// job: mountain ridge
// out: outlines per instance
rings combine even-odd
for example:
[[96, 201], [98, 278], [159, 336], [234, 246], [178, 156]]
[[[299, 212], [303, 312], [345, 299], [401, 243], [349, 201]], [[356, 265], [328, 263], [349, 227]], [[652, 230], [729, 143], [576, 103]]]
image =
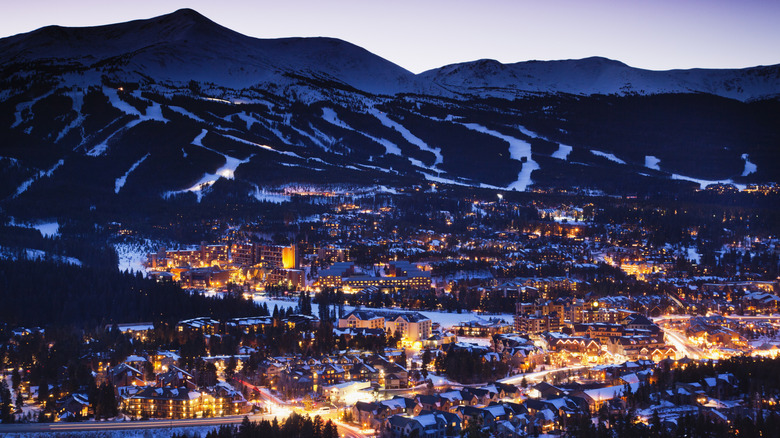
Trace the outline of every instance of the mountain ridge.
[[[141, 74], [166, 73], [168, 79], [185, 80], [174, 71], [182, 72], [185, 62], [218, 55], [230, 61], [225, 67], [234, 69], [228, 72], [212, 66], [212, 72], [202, 69], [193, 79], [238, 88], [257, 85], [266, 82], [280, 82], [279, 76], [264, 69], [320, 73], [365, 92], [390, 95], [406, 93], [429, 94], [445, 97], [470, 96], [477, 95], [509, 98], [542, 93], [565, 93], [581, 95], [614, 94], [705, 93], [746, 101], [780, 97], [780, 64], [739, 69], [679, 69], [658, 71], [635, 68], [619, 61], [597, 56], [580, 59], [545, 61], [532, 60], [505, 64], [487, 59], [452, 64], [415, 74], [352, 43], [329, 37], [261, 39], [244, 35], [220, 25], [191, 9], [181, 9], [169, 14], [117, 24], [88, 27], [49, 26], [26, 33], [0, 39], [0, 65], [57, 59], [85, 62], [84, 69], [111, 58], [129, 58]], [[170, 71], [161, 66], [162, 60], [172, 53], [186, 53], [190, 57], [177, 64], [175, 58], [166, 60], [172, 64]]]
[[713, 183], [753, 184], [780, 181], [778, 66], [749, 70], [646, 72], [606, 58], [502, 64], [491, 59], [451, 65], [416, 75], [354, 44], [333, 38], [255, 39], [224, 28], [190, 9], [150, 19], [90, 28], [49, 27], [0, 40], [0, 174], [0, 205], [17, 210], [45, 208], [60, 212], [108, 205], [116, 210], [144, 204], [213, 202], [217, 199], [242, 199], [249, 203], [283, 198], [272, 192], [289, 183], [403, 187], [430, 183], [513, 191], [572, 189], [610, 193], [692, 190]]

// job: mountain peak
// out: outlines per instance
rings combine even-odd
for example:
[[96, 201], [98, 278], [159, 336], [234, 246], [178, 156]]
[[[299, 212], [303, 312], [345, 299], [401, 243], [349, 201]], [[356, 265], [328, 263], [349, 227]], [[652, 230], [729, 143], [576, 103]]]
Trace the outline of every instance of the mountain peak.
[[162, 16], [175, 17], [182, 19], [199, 20], [212, 21], [207, 18], [198, 12], [193, 9], [189, 8], [181, 8], [169, 14], [166, 14]]

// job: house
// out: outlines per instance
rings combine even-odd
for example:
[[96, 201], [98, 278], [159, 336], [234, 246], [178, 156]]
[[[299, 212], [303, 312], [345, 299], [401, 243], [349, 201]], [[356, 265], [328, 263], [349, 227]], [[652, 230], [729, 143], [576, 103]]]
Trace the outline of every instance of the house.
[[73, 393], [62, 400], [57, 402], [57, 419], [64, 420], [80, 418], [86, 418], [89, 413], [89, 401], [87, 395]]
[[[142, 322], [140, 323], [130, 323], [116, 324], [117, 329], [124, 334], [136, 340], [145, 341], [148, 335], [155, 329], [151, 322]], [[110, 325], [105, 326], [106, 331], [112, 330], [114, 326]]]
[[198, 388], [195, 382], [194, 376], [178, 367], [173, 366], [166, 372], [157, 374], [156, 379], [156, 387], [171, 387], [176, 388], [185, 387], [191, 390]]
[[517, 438], [526, 437], [527, 435], [525, 431], [526, 429], [524, 424], [518, 421], [516, 425], [506, 419], [501, 421], [497, 422], [494, 433], [497, 438]]
[[371, 397], [370, 388], [370, 382], [366, 381], [352, 381], [323, 387], [323, 395], [327, 397], [333, 404], [342, 404], [351, 405], [360, 400], [365, 400]]
[[153, 363], [155, 373], [164, 372], [171, 368], [172, 366], [176, 366], [178, 364], [180, 357], [178, 353], [171, 351], [164, 351], [160, 350], [149, 356], [149, 360]]
[[373, 427], [373, 422], [377, 420], [378, 406], [378, 402], [369, 402], [357, 401], [351, 408], [352, 417], [354, 422], [360, 425], [364, 425]]
[[500, 422], [505, 421], [511, 421], [519, 414], [523, 414], [527, 412], [523, 407], [516, 412], [512, 404], [494, 403], [485, 407], [462, 406], [457, 408], [458, 413], [461, 415], [465, 423], [474, 421], [491, 431], [495, 432]]
[[338, 324], [338, 328], [355, 328], [376, 329], [380, 329], [384, 330], [385, 326], [385, 318], [370, 311], [364, 310], [356, 309], [339, 319]]
[[532, 386], [533, 391], [529, 391], [529, 395], [535, 398], [542, 398], [544, 399], [557, 398], [561, 397], [565, 395], [565, 391], [546, 382], [541, 382], [537, 384]]
[[220, 324], [220, 322], [207, 317], [200, 317], [187, 320], [179, 321], [176, 327], [176, 331], [179, 333], [200, 333], [208, 335], [212, 335], [218, 332]]
[[367, 381], [378, 385], [380, 375], [379, 370], [367, 364], [361, 362], [352, 366], [352, 367], [347, 374], [347, 379], [352, 380]]
[[192, 418], [209, 414], [213, 414], [213, 407], [203, 406], [200, 392], [191, 391], [186, 388], [157, 388], [149, 387], [138, 392], [127, 401], [127, 409], [130, 414], [137, 417], [172, 418]]
[[145, 385], [144, 377], [142, 372], [126, 363], [123, 363], [109, 369], [107, 375], [108, 379], [115, 387], [134, 386], [141, 386]]
[[490, 402], [499, 400], [495, 393], [492, 393], [486, 389], [482, 389], [465, 387], [462, 391], [473, 396], [477, 399], [476, 405], [488, 405]]
[[364, 427], [375, 429], [379, 429], [386, 419], [395, 415], [403, 415], [412, 416], [422, 410], [413, 399], [397, 396], [392, 399], [369, 403], [359, 401], [353, 406], [352, 411], [354, 421]]
[[247, 401], [241, 392], [237, 390], [226, 382], [219, 382], [213, 387], [208, 388], [206, 392], [202, 394], [202, 403], [205, 409], [211, 409], [214, 415], [218, 416], [229, 415], [236, 415], [248, 413], [250, 407]]
[[384, 387], [387, 389], [398, 389], [407, 386], [407, 379], [405, 378], [402, 379], [399, 375], [394, 373], [389, 374], [385, 375], [384, 382]]
[[441, 412], [422, 411], [420, 415], [413, 417], [394, 415], [385, 420], [383, 427], [383, 437], [388, 438], [398, 438], [411, 436], [415, 436], [429, 438], [436, 438], [453, 437], [460, 433], [460, 425], [458, 417], [452, 414]]

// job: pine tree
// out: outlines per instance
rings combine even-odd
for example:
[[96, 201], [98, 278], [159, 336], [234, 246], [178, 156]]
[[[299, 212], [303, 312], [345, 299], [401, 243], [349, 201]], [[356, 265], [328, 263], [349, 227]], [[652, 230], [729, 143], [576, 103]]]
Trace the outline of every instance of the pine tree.
[[11, 398], [11, 394], [5, 379], [1, 379], [0, 382], [0, 420], [4, 424], [13, 422], [13, 418], [11, 406], [12, 401]]

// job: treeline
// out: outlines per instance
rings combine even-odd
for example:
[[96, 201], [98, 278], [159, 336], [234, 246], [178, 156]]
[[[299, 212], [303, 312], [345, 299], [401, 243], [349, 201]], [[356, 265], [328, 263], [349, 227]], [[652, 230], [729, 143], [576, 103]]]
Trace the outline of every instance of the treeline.
[[15, 226], [0, 225], [0, 245], [5, 251], [15, 257], [26, 256], [27, 249], [31, 249], [43, 251], [49, 256], [59, 256], [76, 258], [85, 265], [96, 266], [107, 268], [117, 266], [118, 259], [114, 249], [104, 243], [94, 231], [85, 233], [78, 229], [78, 225], [71, 223], [65, 223], [60, 226], [60, 231], [66, 228], [71, 231], [60, 236], [50, 237], [43, 237], [39, 231], [35, 229]]
[[69, 265], [43, 260], [22, 260], [0, 260], [0, 320], [12, 325], [27, 326], [71, 325], [76, 327], [89, 328], [115, 323], [146, 321], [172, 322], [198, 316], [208, 316], [221, 319], [260, 314], [260, 308], [238, 297], [210, 298], [184, 291], [177, 284], [170, 282], [157, 282], [137, 274], [122, 273], [114, 269]]
[[741, 393], [754, 394], [758, 393], [764, 396], [780, 396], [780, 358], [742, 357], [733, 357], [719, 362], [693, 363], [685, 368], [671, 371], [663, 370], [659, 373], [659, 385], [667, 385], [671, 387], [676, 382], [702, 382], [705, 377], [714, 377], [721, 373], [730, 373], [735, 376], [737, 392]]
[[[275, 417], [272, 421], [262, 420], [258, 422], [251, 422], [246, 416], [240, 426], [223, 425], [207, 433], [206, 438], [339, 438], [337, 426], [329, 419], [326, 423], [319, 415], [312, 418], [298, 414], [294, 412], [280, 424]], [[178, 434], [174, 433], [171, 438], [191, 438], [187, 433]]]
[[591, 416], [581, 415], [567, 422], [566, 435], [572, 437], [587, 438], [655, 438], [696, 437], [725, 438], [738, 437], [752, 437], [775, 438], [780, 437], [780, 416], [775, 412], [767, 413], [759, 412], [755, 419], [747, 417], [738, 416], [731, 422], [726, 424], [714, 421], [711, 416], [707, 416], [702, 413], [697, 415], [685, 414], [676, 419], [676, 424], [662, 422], [656, 412], [647, 424], [640, 422], [634, 421], [635, 417], [632, 411], [609, 415], [602, 415], [597, 425], [592, 421]]
[[437, 356], [434, 362], [437, 372], [444, 373], [452, 380], [464, 383], [480, 383], [494, 380], [505, 377], [509, 370], [509, 365], [502, 361], [486, 361], [481, 353], [476, 351], [460, 350], [451, 349], [447, 354]]

